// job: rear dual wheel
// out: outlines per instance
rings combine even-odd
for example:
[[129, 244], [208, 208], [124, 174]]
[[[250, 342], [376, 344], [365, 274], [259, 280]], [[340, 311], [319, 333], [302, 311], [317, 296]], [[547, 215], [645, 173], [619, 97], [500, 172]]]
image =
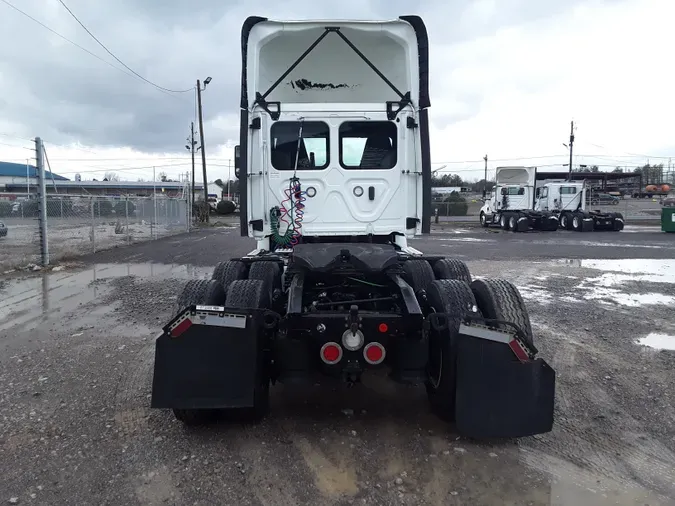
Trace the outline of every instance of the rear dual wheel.
[[443, 258], [434, 262], [432, 267], [430, 263], [424, 259], [411, 259], [406, 261], [403, 266], [404, 274], [404, 278], [411, 286], [416, 293], [422, 290], [427, 291], [432, 283], [436, 280], [448, 279], [449, 280], [459, 280], [467, 283], [471, 283], [472, 278], [468, 267], [465, 262], [458, 259], [450, 258]]
[[513, 323], [520, 328], [527, 344], [533, 344], [533, 338], [530, 320], [525, 304], [517, 288], [508, 281], [499, 279], [478, 279], [469, 284], [456, 280], [440, 280], [432, 282], [427, 293], [429, 303], [435, 312], [446, 314], [447, 327], [441, 330], [436, 330], [432, 327], [429, 332], [429, 354], [428, 377], [426, 388], [432, 409], [441, 419], [454, 422], [455, 416], [457, 374], [457, 352], [458, 340], [462, 338], [459, 333], [459, 325], [467, 315], [481, 316], [487, 319], [501, 320]]
[[[236, 265], [223, 268], [223, 264], [233, 264], [241, 262], [225, 262], [215, 269], [221, 274], [219, 279], [188, 281], [178, 299], [179, 310], [191, 305], [203, 305], [224, 306], [240, 309], [265, 309], [270, 307], [270, 284], [273, 280], [253, 279], [235, 279], [230, 282], [226, 293], [221, 283], [221, 279], [227, 279], [228, 274], [242, 272]], [[269, 411], [269, 368], [268, 359], [264, 350], [268, 347], [262, 341], [257, 355], [258, 359], [257, 364], [250, 364], [256, 371], [254, 389], [254, 404], [252, 408], [244, 409], [173, 409], [174, 416], [186, 425], [190, 426], [207, 424], [221, 417], [227, 417], [241, 415], [241, 419], [248, 421], [258, 421]], [[265, 269], [257, 268], [256, 272], [264, 272]], [[278, 267], [271, 262], [259, 262], [263, 264], [268, 263]]]

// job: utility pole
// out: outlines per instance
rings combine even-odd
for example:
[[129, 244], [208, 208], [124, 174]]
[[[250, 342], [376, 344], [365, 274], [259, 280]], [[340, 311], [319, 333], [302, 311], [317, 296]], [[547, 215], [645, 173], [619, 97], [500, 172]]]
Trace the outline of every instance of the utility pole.
[[[203, 116], [201, 94], [202, 90], [200, 80], [197, 80], [198, 111], [199, 117], [199, 129], [202, 164], [204, 191], [204, 202], [205, 206], [208, 206], [208, 196], [207, 175], [206, 171], [205, 148], [204, 139]], [[204, 90], [211, 80], [211, 77], [207, 77], [204, 81]], [[206, 222], [209, 223], [209, 213], [206, 211]]]
[[191, 150], [192, 173], [191, 186], [191, 196], [190, 201], [194, 200], [195, 188], [195, 148], [196, 140], [195, 142], [194, 122], [191, 122], [190, 150]]
[[227, 186], [228, 200], [229, 200], [233, 201], [233, 198], [231, 196], [230, 188], [231, 172], [231, 161], [232, 160], [228, 159], [228, 182]]
[[574, 132], [574, 121], [571, 121], [570, 139], [569, 146], [569, 162], [568, 181], [572, 181], [573, 159], [573, 154]]
[[487, 153], [484, 157], [485, 167], [484, 183], [483, 194], [483, 198], [485, 198], [487, 194], [487, 180], [488, 160], [488, 156]]

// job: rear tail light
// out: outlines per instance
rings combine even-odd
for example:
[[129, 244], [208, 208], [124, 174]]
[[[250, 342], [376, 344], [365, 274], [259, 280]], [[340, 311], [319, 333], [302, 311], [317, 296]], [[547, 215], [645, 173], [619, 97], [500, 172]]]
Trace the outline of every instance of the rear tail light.
[[364, 357], [367, 363], [373, 365], [377, 365], [383, 362], [386, 354], [385, 348], [381, 344], [377, 342], [371, 342], [365, 346], [364, 351]]
[[341, 359], [343, 355], [342, 349], [337, 343], [333, 342], [328, 342], [323, 345], [320, 351], [320, 355], [322, 360], [327, 364], [332, 365], [338, 363]]

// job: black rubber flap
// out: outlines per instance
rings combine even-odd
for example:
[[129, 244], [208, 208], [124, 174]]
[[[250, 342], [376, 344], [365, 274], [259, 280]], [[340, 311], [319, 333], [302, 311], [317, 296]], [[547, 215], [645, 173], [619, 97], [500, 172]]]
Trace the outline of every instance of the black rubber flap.
[[205, 325], [193, 325], [177, 338], [164, 334], [156, 339], [154, 372], [151, 404], [152, 408], [196, 409], [201, 408], [238, 408], [253, 407], [254, 399], [255, 372], [261, 356], [259, 352], [262, 335], [262, 311], [245, 311], [227, 310], [233, 314], [244, 314], [248, 315], [246, 328], [239, 328]]
[[504, 344], [461, 335], [458, 344], [456, 398], [456, 425], [459, 432], [464, 435], [477, 438], [502, 438], [521, 437], [548, 432], [552, 429], [555, 391], [555, 371], [541, 358], [525, 363], [519, 362], [508, 346]]

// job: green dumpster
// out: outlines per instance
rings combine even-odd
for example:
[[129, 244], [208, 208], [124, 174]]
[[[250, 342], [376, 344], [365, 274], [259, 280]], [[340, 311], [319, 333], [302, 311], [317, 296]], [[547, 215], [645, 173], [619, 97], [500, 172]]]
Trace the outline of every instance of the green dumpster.
[[661, 223], [662, 231], [667, 232], [675, 233], [675, 207], [662, 207]]

